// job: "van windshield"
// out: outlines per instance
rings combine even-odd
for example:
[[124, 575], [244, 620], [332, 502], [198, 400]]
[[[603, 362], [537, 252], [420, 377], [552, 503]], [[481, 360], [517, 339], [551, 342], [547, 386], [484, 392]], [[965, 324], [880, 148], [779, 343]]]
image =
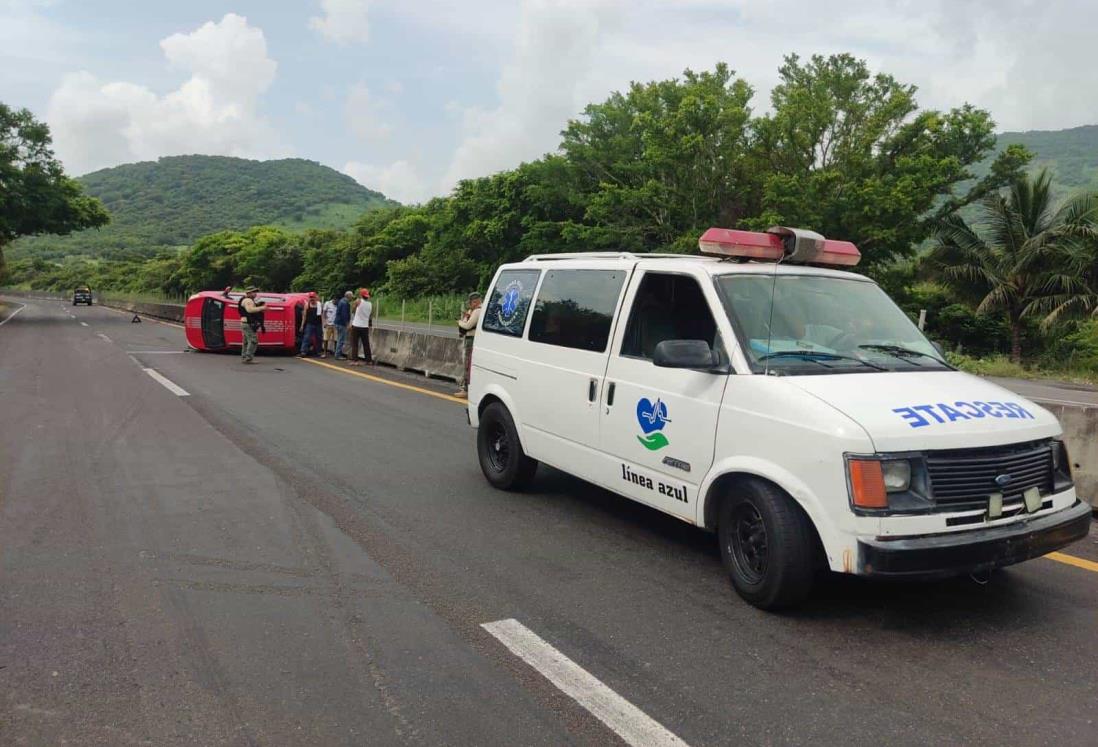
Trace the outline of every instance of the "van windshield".
[[933, 346], [911, 321], [874, 282], [815, 275], [719, 275], [717, 285], [754, 371], [789, 375], [950, 369]]

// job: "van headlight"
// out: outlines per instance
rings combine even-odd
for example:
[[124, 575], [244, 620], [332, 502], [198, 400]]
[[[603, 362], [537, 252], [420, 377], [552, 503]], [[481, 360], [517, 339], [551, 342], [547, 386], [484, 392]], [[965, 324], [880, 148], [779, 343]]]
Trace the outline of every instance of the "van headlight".
[[910, 461], [906, 459], [886, 460], [881, 462], [882, 475], [886, 492], [891, 493], [904, 492], [910, 488], [912, 470]]
[[926, 511], [933, 505], [929, 497], [929, 482], [923, 456], [917, 453], [900, 454], [846, 455], [847, 477], [851, 507], [855, 513], [889, 514]]
[[1068, 489], [1074, 485], [1072, 464], [1066, 445], [1062, 439], [1053, 439], [1052, 444], [1052, 460], [1054, 484], [1054, 491], [1058, 492]]

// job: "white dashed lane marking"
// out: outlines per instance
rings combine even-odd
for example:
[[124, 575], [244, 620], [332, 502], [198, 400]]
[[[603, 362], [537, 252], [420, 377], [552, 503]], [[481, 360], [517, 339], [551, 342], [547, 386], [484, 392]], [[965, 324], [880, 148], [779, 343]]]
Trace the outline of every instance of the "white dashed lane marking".
[[0, 326], [7, 323], [9, 321], [26, 308], [26, 304], [20, 304], [19, 308], [12, 312], [6, 317], [2, 320], [0, 320]]
[[86, 327], [90, 326], [85, 322], [81, 321], [80, 324], [85, 327]]
[[152, 368], [144, 368], [143, 370], [151, 377], [177, 396], [189, 396], [188, 392], [177, 385]]
[[514, 653], [596, 717], [629, 745], [686, 747], [685, 742], [615, 692], [526, 627], [513, 618], [483, 624], [481, 626]]

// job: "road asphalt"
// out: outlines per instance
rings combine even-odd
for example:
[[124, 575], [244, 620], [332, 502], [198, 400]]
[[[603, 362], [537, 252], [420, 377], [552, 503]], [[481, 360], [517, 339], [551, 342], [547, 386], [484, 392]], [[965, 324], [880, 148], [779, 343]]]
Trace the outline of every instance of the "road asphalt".
[[1042, 558], [1002, 571], [984, 585], [968, 579], [890, 585], [831, 576], [798, 611], [772, 615], [747, 606], [731, 591], [711, 535], [545, 467], [523, 495], [489, 488], [476, 465], [473, 434], [449, 386], [382, 369], [358, 369], [382, 382], [291, 357], [267, 356], [246, 367], [234, 356], [187, 352], [181, 328], [100, 308], [12, 298], [9, 307], [27, 306], [0, 329], [0, 744], [621, 744], [614, 730], [482, 626], [512, 618], [634, 709], [687, 744], [1098, 744], [1098, 533], [1063, 551], [1078, 564]]
[[1093, 387], [1046, 379], [1038, 380], [1031, 380], [993, 377], [991, 380], [1022, 395], [1035, 401], [1079, 407], [1098, 407], [1098, 391]]

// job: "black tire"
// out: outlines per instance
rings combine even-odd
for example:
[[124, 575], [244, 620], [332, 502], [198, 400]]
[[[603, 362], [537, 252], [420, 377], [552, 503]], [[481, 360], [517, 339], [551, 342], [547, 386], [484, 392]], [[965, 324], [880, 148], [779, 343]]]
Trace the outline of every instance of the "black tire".
[[486, 478], [494, 487], [505, 490], [518, 490], [524, 488], [532, 481], [539, 463], [526, 455], [522, 449], [514, 422], [508, 410], [502, 403], [495, 402], [488, 405], [480, 417], [477, 435], [477, 447], [480, 466]]
[[744, 600], [761, 609], [772, 610], [794, 605], [804, 600], [810, 592], [816, 569], [816, 544], [814, 530], [808, 517], [789, 495], [770, 483], [752, 480], [737, 485], [721, 506], [718, 521], [718, 532], [722, 559], [736, 591]]

